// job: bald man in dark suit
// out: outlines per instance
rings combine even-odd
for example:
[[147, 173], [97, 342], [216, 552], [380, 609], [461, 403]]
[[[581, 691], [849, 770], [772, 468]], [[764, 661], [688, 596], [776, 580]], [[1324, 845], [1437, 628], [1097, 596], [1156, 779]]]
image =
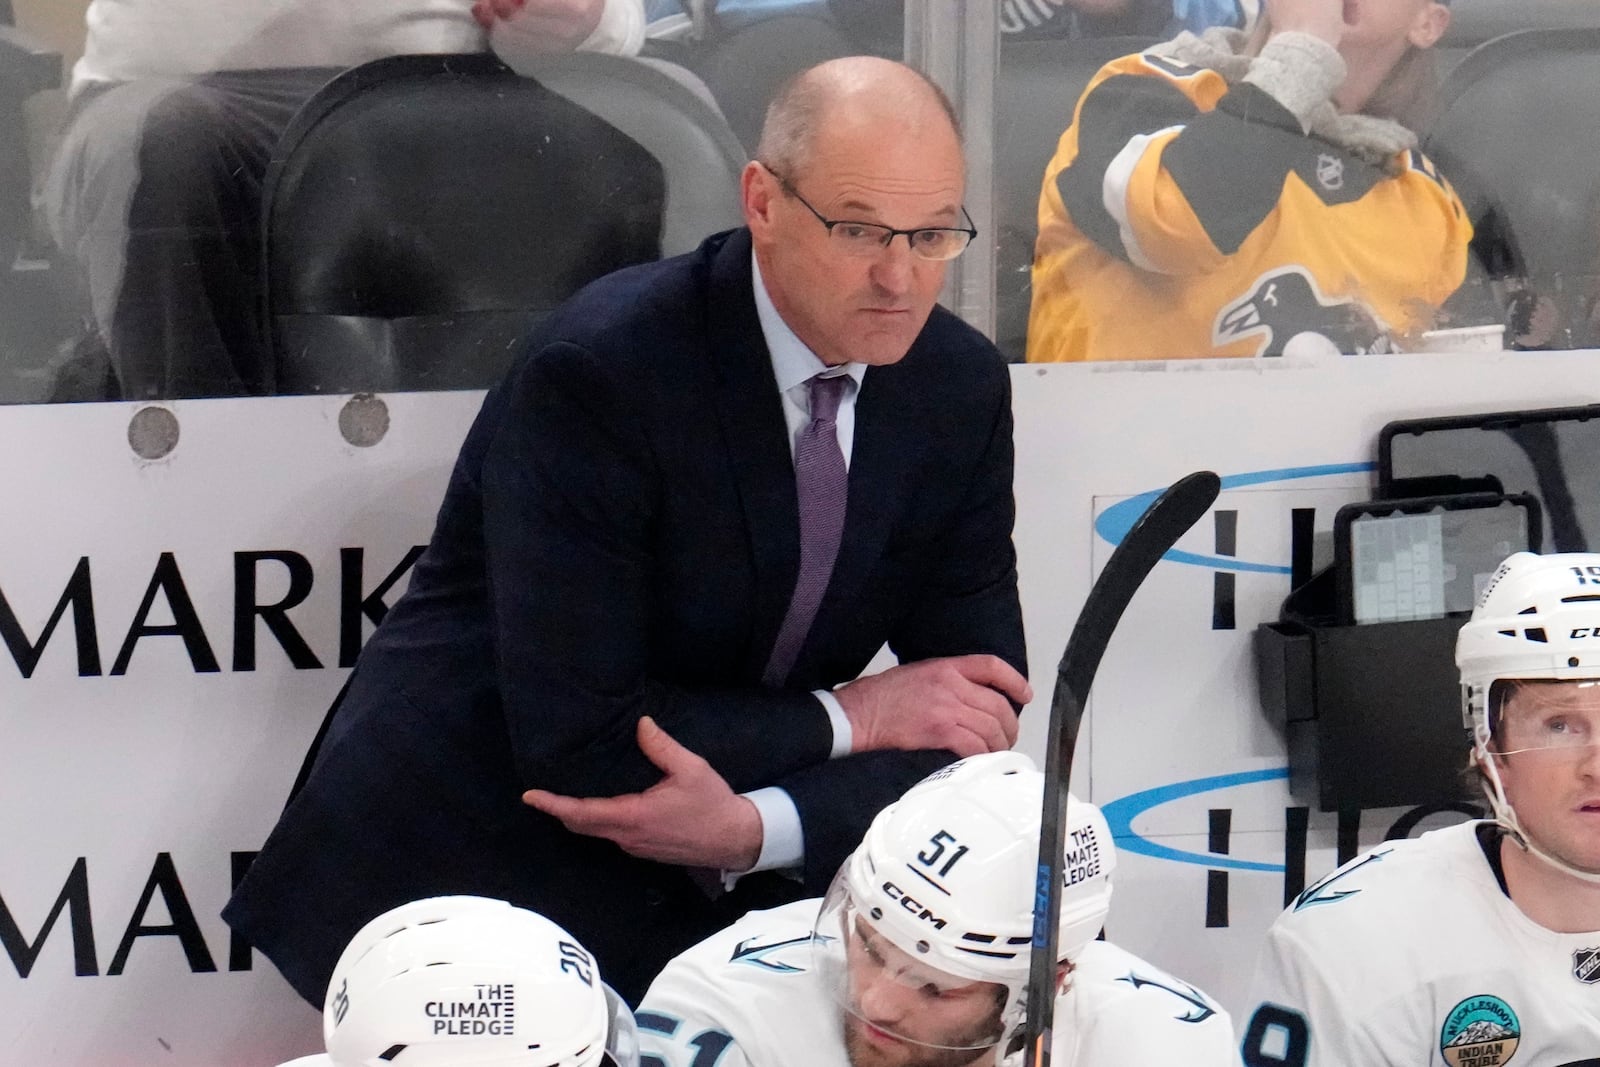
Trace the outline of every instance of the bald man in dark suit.
[[[1028, 689], [1012, 539], [1012, 427], [1008, 371], [988, 340], [935, 304], [947, 262], [970, 242], [959, 139], [948, 103], [919, 73], [885, 60], [853, 57], [803, 73], [773, 104], [758, 156], [742, 177], [746, 228], [713, 236], [691, 255], [621, 272], [589, 286], [549, 319], [484, 406], [462, 449], [430, 544], [401, 599], [368, 643], [312, 769], [223, 914], [317, 1004], [342, 946], [365, 920], [406, 899], [449, 892], [502, 897], [557, 919], [597, 955], [604, 977], [632, 1000], [671, 956], [748, 909], [822, 892], [877, 810], [954, 756], [1010, 747]], [[858, 678], [886, 642], [900, 665]]]

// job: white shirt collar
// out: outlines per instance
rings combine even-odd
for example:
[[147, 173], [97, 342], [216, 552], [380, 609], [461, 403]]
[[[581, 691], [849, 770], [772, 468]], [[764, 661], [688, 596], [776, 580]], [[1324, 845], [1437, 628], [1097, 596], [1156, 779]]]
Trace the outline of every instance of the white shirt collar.
[[[830, 369], [791, 329], [777, 310], [764, 283], [755, 254], [752, 250], [751, 262], [754, 297], [759, 320], [770, 356], [779, 392], [783, 393], [819, 374]], [[848, 362], [838, 371], [850, 375], [859, 390], [867, 366], [863, 363]]]

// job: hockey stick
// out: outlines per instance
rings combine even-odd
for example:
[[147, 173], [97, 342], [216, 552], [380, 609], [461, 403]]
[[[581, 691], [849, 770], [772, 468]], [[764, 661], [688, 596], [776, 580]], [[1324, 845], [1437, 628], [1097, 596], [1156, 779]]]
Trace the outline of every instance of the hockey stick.
[[1047, 727], [1045, 781], [1026, 1010], [1025, 1050], [1027, 1067], [1048, 1067], [1050, 1062], [1056, 982], [1061, 881], [1063, 876], [1064, 826], [1071, 766], [1088, 693], [1110, 638], [1131, 599], [1154, 565], [1211, 506], [1221, 489], [1218, 475], [1208, 471], [1193, 472], [1166, 489], [1144, 512], [1114, 550], [1086, 598], [1060, 661]]

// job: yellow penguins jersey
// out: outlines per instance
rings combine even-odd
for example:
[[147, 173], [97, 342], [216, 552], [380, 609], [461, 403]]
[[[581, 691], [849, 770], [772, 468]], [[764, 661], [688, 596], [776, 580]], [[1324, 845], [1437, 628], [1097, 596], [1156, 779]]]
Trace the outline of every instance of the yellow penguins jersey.
[[1332, 143], [1304, 135], [1296, 117], [1269, 94], [1249, 83], [1230, 84], [1217, 72], [1147, 53], [1116, 59], [1093, 77], [1043, 177], [1026, 354], [1029, 361], [1127, 360], [1281, 355], [1301, 351], [1358, 353], [1407, 349], [1465, 277], [1471, 225], [1454, 191], [1426, 157], [1414, 149], [1397, 155], [1389, 168], [1377, 168]]
[[[811, 898], [770, 910], [754, 912], [673, 959], [654, 981], [635, 1014], [640, 1038], [641, 1067], [850, 1067], [841, 1021], [845, 1010], [812, 968], [812, 928], [822, 901]], [[1172, 1063], [1188, 1067], [1238, 1067], [1237, 1051], [1230, 1017], [1202, 992], [1112, 945], [1096, 940], [1083, 951], [1069, 986], [1056, 1003], [1052, 1062], [1059, 1067], [1151, 1067]], [[1005, 1067], [1022, 1067], [1020, 1051], [1005, 1061]]]
[[1480, 841], [1481, 826], [1492, 850], [1500, 846], [1491, 823], [1466, 823], [1374, 848], [1305, 890], [1271, 927], [1251, 991], [1252, 1015], [1240, 1044], [1246, 1067], [1600, 1067], [1600, 932], [1560, 935], [1533, 922], [1507, 897]]

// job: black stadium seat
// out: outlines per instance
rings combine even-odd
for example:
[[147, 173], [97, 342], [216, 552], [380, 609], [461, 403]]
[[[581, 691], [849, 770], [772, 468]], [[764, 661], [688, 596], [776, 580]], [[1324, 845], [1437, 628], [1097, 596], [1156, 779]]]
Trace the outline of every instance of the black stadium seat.
[[1600, 26], [1600, 7], [1591, 0], [1451, 0], [1452, 22], [1442, 43], [1451, 46], [1480, 44], [1499, 36], [1525, 29], [1576, 29]]
[[[378, 391], [483, 387], [496, 381], [530, 327], [583, 284], [614, 269], [660, 257], [669, 196], [664, 164], [632, 137], [544, 83], [520, 76], [489, 55], [390, 57], [341, 74], [310, 101], [285, 133], [267, 175], [264, 215], [265, 307], [277, 361], [278, 393]], [[654, 124], [667, 138], [715, 113], [657, 69], [608, 56], [572, 56], [552, 65], [577, 87], [614, 82], [636, 121]], [[725, 180], [730, 163], [719, 159], [720, 174], [699, 176], [705, 185]]]
[[1031, 294], [1031, 268], [1037, 228], [1037, 207], [1044, 171], [1073, 115], [1075, 104], [1090, 79], [1108, 61], [1140, 51], [1156, 42], [1151, 38], [1138, 37], [1006, 42], [1002, 49], [995, 93], [995, 163], [993, 192], [996, 223], [997, 264], [996, 343], [1009, 359], [1022, 360]]
[[711, 40], [684, 60], [711, 90], [747, 152], [755, 153], [768, 104], [782, 85], [800, 71], [821, 62], [857, 53], [860, 49], [831, 21], [818, 17], [791, 16], [762, 19]]
[[1527, 280], [1535, 291], [1553, 293], [1593, 282], [1600, 227], [1600, 28], [1529, 30], [1499, 37], [1473, 51], [1452, 71], [1441, 90], [1440, 108], [1423, 148], [1458, 189], [1477, 230], [1476, 257], [1499, 276]]
[[1441, 71], [1449, 71], [1474, 48], [1499, 36], [1527, 29], [1575, 29], [1600, 27], [1600, 4], [1592, 0], [1451, 0], [1452, 18], [1450, 27], [1438, 46]]
[[597, 115], [647, 149], [662, 166], [666, 185], [666, 211], [661, 241], [664, 257], [691, 251], [710, 233], [741, 225], [740, 173], [749, 158], [726, 120], [703, 94], [707, 90], [691, 74], [672, 64], [585, 53], [532, 57], [513, 63], [514, 68]]

